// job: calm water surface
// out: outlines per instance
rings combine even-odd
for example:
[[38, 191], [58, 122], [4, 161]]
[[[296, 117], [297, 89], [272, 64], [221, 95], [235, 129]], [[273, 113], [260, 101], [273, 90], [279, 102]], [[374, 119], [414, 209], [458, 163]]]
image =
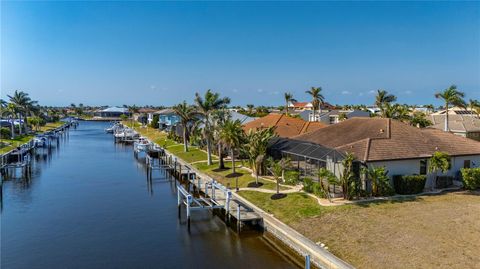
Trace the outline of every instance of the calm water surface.
[[105, 134], [103, 130], [109, 123], [82, 122], [77, 130], [71, 130], [56, 149], [47, 157], [40, 154], [34, 166], [32, 179], [28, 182], [19, 179], [6, 181], [3, 185], [3, 206], [1, 214], [1, 268], [191, 268], [296, 268], [293, 264], [279, 255], [256, 233], [239, 236], [217, 218], [206, 212], [195, 212], [190, 233], [177, 217], [175, 186], [156, 178], [150, 188], [141, 164], [134, 159], [131, 147], [113, 144], [113, 136]]

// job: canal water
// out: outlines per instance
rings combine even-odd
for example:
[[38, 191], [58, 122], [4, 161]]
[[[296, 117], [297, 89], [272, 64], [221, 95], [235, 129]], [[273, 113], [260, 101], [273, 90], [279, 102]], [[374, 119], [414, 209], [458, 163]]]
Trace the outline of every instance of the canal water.
[[174, 185], [159, 178], [158, 173], [152, 184], [148, 184], [144, 168], [141, 163], [134, 158], [131, 146], [114, 144], [112, 135], [103, 133], [109, 123], [93, 122], [82, 122], [76, 130], [72, 129], [48, 155], [38, 151], [31, 180], [12, 179], [4, 182], [1, 218], [1, 269], [30, 268], [187, 268], [297, 268], [293, 264], [279, 254], [257, 233], [246, 233], [239, 236], [218, 218], [207, 212], [194, 212], [190, 233], [184, 223], [178, 220]]

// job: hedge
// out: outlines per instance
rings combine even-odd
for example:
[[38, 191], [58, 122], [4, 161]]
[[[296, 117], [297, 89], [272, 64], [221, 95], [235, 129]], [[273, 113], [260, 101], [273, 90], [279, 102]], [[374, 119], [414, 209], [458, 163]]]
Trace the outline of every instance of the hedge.
[[461, 170], [463, 182], [465, 189], [468, 189], [473, 190], [479, 188], [480, 188], [480, 168], [463, 168]]
[[421, 193], [423, 190], [425, 186], [426, 180], [426, 175], [395, 175], [393, 176], [395, 192], [399, 194], [414, 194]]

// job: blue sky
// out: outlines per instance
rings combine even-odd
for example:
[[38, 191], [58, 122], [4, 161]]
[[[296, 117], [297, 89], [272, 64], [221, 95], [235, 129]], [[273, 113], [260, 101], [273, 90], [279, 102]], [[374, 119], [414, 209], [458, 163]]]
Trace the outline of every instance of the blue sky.
[[283, 92], [290, 90], [298, 100], [308, 100], [305, 90], [312, 86], [322, 86], [327, 101], [340, 104], [363, 103], [370, 104], [374, 101], [372, 91], [383, 88], [397, 95], [399, 103], [440, 103], [433, 98], [434, 92], [455, 84], [471, 98], [480, 99], [480, 2], [279, 2], [53, 2], [9, 2], [1, 1], [1, 98], [18, 88], [30, 93], [32, 97], [47, 105], [67, 105], [73, 102], [98, 105], [104, 104], [171, 105], [184, 100], [191, 102], [195, 92], [202, 92], [210, 88], [232, 98], [232, 104], [283, 105]]

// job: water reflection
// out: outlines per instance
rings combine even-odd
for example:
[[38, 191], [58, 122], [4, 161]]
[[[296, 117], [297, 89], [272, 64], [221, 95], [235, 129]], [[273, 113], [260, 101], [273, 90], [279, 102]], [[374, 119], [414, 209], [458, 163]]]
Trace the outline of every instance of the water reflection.
[[131, 146], [114, 144], [112, 136], [103, 132], [108, 123], [82, 122], [76, 130], [71, 130], [49, 151], [36, 151], [31, 177], [28, 181], [21, 179], [5, 181], [2, 187], [1, 238], [0, 268], [194, 268], [293, 268], [294, 266], [269, 247], [257, 233], [245, 233], [239, 236], [209, 212], [196, 212], [192, 217], [190, 234], [177, 216], [175, 184], [167, 179], [165, 173], [156, 171], [151, 178], [147, 178], [144, 160], [134, 158]]

